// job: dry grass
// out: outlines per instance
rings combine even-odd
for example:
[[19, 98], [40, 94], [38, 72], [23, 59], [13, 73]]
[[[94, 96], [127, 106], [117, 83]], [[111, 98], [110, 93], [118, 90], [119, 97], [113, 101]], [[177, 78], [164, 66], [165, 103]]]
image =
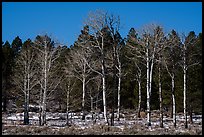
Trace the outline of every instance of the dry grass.
[[140, 114], [141, 118], [145, 118], [146, 117], [146, 113], [144, 112], [140, 112]]
[[136, 125], [136, 124], [131, 127], [132, 128], [127, 128], [127, 127], [122, 130], [121, 129], [117, 127], [113, 127], [105, 125], [98, 125], [94, 126], [91, 128], [80, 129], [76, 126], [67, 127], [59, 128], [50, 127], [42, 126], [44, 127], [30, 126], [3, 126], [2, 133], [4, 135], [202, 135], [202, 129], [186, 129], [184, 133], [184, 131], [177, 131], [173, 129], [158, 128], [157, 130], [151, 131], [146, 127], [144, 126]]
[[[90, 122], [84, 123], [81, 121], [77, 121], [81, 123], [81, 124], [73, 122], [72, 126], [68, 127], [62, 125], [57, 127], [58, 123], [55, 126], [51, 123], [55, 123], [60, 121], [58, 120], [51, 121], [50, 125], [48, 120], [48, 126], [23, 125], [22, 124], [12, 125], [12, 123], [5, 119], [6, 115], [3, 115], [2, 120], [2, 135], [202, 135], [202, 123], [198, 123], [190, 124], [189, 122], [189, 127], [188, 129], [184, 129], [184, 122], [180, 121], [177, 121], [177, 125], [176, 129], [173, 127], [172, 120], [169, 121], [165, 120], [164, 123], [165, 123], [164, 128], [159, 128], [159, 124], [155, 125], [152, 126], [152, 129], [149, 129], [145, 123], [146, 121], [146, 115], [145, 113], [141, 114], [141, 118], [137, 118], [137, 114], [135, 111], [131, 111], [131, 113], [128, 111], [124, 111], [126, 112], [124, 116], [125, 118], [120, 121], [116, 122], [115, 126], [109, 126], [99, 122], [98, 120], [95, 125], [91, 125], [94, 123]], [[153, 113], [152, 116], [152, 122], [157, 121], [159, 117], [157, 115], [159, 114]], [[168, 120], [170, 119], [169, 117]]]

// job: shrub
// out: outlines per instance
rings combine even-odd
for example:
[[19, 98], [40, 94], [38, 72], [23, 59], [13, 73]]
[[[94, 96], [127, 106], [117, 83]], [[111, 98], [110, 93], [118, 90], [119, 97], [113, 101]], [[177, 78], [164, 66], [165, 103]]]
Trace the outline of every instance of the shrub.
[[140, 114], [141, 118], [145, 118], [146, 117], [146, 113], [142, 111], [141, 113], [140, 111]]

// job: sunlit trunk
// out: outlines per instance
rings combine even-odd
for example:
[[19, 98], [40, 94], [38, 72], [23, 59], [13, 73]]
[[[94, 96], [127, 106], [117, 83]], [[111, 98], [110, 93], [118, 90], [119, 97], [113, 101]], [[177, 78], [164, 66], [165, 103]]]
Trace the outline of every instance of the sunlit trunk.
[[102, 78], [102, 82], [103, 86], [102, 84], [103, 92], [103, 102], [104, 112], [104, 116], [106, 122], [108, 120], [107, 117], [106, 103], [106, 99], [105, 86], [105, 76], [103, 76]]
[[105, 60], [104, 56], [104, 52], [103, 54], [104, 50], [103, 52], [104, 48], [104, 40], [102, 36], [102, 44], [101, 42], [102, 46], [102, 49], [101, 47], [102, 51], [102, 61], [101, 59], [102, 63], [101, 68], [102, 66], [101, 70], [102, 68], [102, 83], [103, 97], [103, 101], [104, 115], [105, 120], [109, 126], [109, 123], [107, 117], [106, 102], [106, 90], [105, 75], [105, 65], [104, 58]]
[[151, 119], [150, 121], [151, 116], [150, 107], [150, 92], [149, 83], [150, 85], [149, 81], [150, 77], [149, 79], [150, 74], [149, 65], [149, 52], [148, 54], [149, 51], [147, 47], [146, 55], [147, 59], [146, 61], [147, 65], [146, 63], [147, 71], [147, 81], [146, 85], [147, 95], [147, 125], [150, 126], [151, 126]]
[[[150, 95], [151, 97], [152, 86], [152, 82], [153, 72], [154, 60], [154, 56], [155, 52], [154, 54], [155, 50], [155, 46], [154, 48], [153, 53], [151, 60], [151, 65], [150, 72], [149, 76], [150, 74], [149, 79], [150, 79], [149, 84], [149, 89]], [[149, 57], [148, 56], [148, 58], [149, 58]], [[148, 60], [148, 62], [149, 62], [149, 61]]]
[[[82, 80], [82, 84], [83, 86], [82, 85], [83, 95], [82, 95], [82, 112], [83, 114], [82, 114], [82, 120], [85, 120], [84, 106], [85, 107], [85, 75], [83, 75], [83, 80]], [[84, 66], [85, 67], [85, 66]], [[85, 69], [85, 68], [84, 69]]]
[[187, 112], [186, 109], [187, 109], [186, 105], [187, 107], [186, 102], [187, 104], [186, 99], [186, 75], [187, 71], [186, 58], [186, 46], [184, 43], [183, 61], [183, 70], [184, 76], [183, 74], [184, 78], [183, 76], [184, 80], [183, 78], [184, 82], [184, 89], [183, 93], [184, 99], [183, 97], [184, 101], [183, 99], [184, 107], [184, 112], [185, 124], [185, 128], [188, 128], [187, 117]]

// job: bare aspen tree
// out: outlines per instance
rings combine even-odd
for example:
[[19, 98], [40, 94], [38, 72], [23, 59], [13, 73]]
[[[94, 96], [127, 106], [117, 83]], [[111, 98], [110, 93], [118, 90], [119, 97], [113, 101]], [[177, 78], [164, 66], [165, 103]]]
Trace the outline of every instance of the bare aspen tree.
[[171, 88], [172, 104], [172, 110], [173, 122], [175, 128], [176, 126], [176, 105], [175, 88], [175, 77], [176, 67], [178, 63], [179, 59], [178, 61], [180, 55], [179, 51], [181, 43], [180, 39], [177, 33], [173, 30], [172, 30], [168, 37], [167, 42], [167, 46], [166, 44], [165, 51], [163, 61], [164, 61], [164, 65], [168, 73], [171, 78]]
[[87, 26], [86, 25], [82, 31], [81, 30], [82, 34], [79, 35], [78, 41], [76, 41], [74, 45], [71, 49], [71, 57], [73, 61], [72, 64], [72, 69], [75, 77], [81, 81], [82, 83], [82, 116], [82, 120], [85, 120], [85, 115], [84, 111], [85, 107], [85, 102], [86, 86], [90, 80], [91, 78], [89, 77], [92, 72], [91, 70], [87, 65], [87, 63], [91, 64], [90, 63], [92, 56], [92, 52], [90, 47], [92, 40], [90, 35], [89, 34], [89, 27]]
[[[114, 126], [114, 110], [116, 106], [115, 104], [115, 100], [116, 92], [118, 92], [118, 96], [117, 109], [118, 113], [117, 116], [118, 120], [119, 120], [120, 96], [120, 92], [121, 78], [122, 72], [121, 74], [121, 69], [120, 52], [122, 47], [123, 41], [119, 33], [120, 27], [120, 20], [119, 16], [115, 16], [112, 14], [107, 16], [107, 22], [108, 28], [111, 34], [111, 37], [113, 41], [112, 46], [112, 53], [113, 71], [113, 83], [114, 81], [113, 90], [113, 96], [112, 109], [111, 122], [111, 126]], [[116, 78], [118, 77], [118, 88], [117, 86], [117, 82]]]
[[82, 116], [82, 120], [85, 120], [84, 108], [85, 106], [85, 95], [86, 91], [85, 87], [87, 83], [88, 79], [89, 74], [90, 76], [91, 71], [87, 65], [88, 60], [90, 60], [87, 55], [89, 55], [85, 53], [86, 51], [81, 50], [80, 52], [80, 49], [76, 49], [78, 50], [73, 51], [72, 56], [74, 65], [73, 66], [73, 70], [75, 75], [73, 76], [76, 77], [78, 79], [82, 82], [82, 111], [83, 115]]
[[134, 60], [134, 63], [135, 67], [137, 70], [135, 75], [137, 83], [138, 83], [138, 109], [137, 107], [138, 113], [137, 111], [138, 115], [137, 113], [138, 118], [140, 118], [142, 116], [140, 115], [141, 109], [142, 96], [141, 89], [141, 84], [142, 80], [145, 75], [142, 76], [142, 67], [138, 65], [140, 64], [138, 62]]
[[117, 94], [118, 92], [117, 98], [118, 96], [117, 103], [117, 118], [118, 122], [120, 119], [120, 96], [121, 92], [120, 94], [121, 90], [121, 84], [122, 74], [123, 76], [122, 71], [122, 66], [121, 57], [122, 43], [119, 43], [119, 45], [116, 49], [116, 55], [117, 63], [116, 68], [118, 71], [117, 75], [118, 79], [118, 90]]
[[137, 57], [132, 58], [125, 56], [129, 59], [132, 60], [136, 70], [135, 77], [134, 81], [135, 80], [136, 80], [138, 85], [138, 101], [137, 114], [138, 118], [142, 117], [140, 116], [141, 108], [142, 96], [141, 89], [142, 79], [143, 79], [145, 75], [142, 76], [142, 67], [140, 63], [139, 63], [137, 59], [134, 59]]
[[153, 47], [152, 42], [153, 28], [149, 26], [148, 26], [143, 30], [144, 32], [142, 34], [142, 38], [139, 42], [140, 48], [138, 48], [137, 55], [138, 53], [137, 57], [144, 59], [146, 63], [146, 81], [147, 99], [147, 125], [150, 126], [151, 126], [151, 121], [150, 116], [151, 118], [150, 104], [151, 88], [152, 75], [154, 60], [155, 51], [155, 47]]
[[103, 100], [101, 99], [99, 99], [101, 84], [101, 80], [100, 75], [93, 76], [93, 80], [92, 78], [91, 80], [87, 85], [87, 92], [90, 98], [90, 105], [92, 117], [92, 121], [94, 125], [95, 124], [97, 119], [98, 113], [96, 110], [98, 109], [98, 105], [97, 105], [99, 101]]
[[[145, 65], [143, 61], [145, 57], [141, 56], [142, 54], [142, 50], [141, 52], [142, 48], [141, 50], [142, 47], [140, 47], [136, 32], [134, 28], [131, 28], [129, 32], [126, 45], [127, 45], [128, 49], [128, 53], [130, 53], [130, 55], [128, 56], [127, 54], [126, 57], [127, 58], [132, 61], [135, 67], [136, 72], [135, 73], [135, 79], [133, 80], [136, 80], [138, 84], [138, 114], [137, 113], [138, 118], [140, 118], [141, 104], [142, 99], [141, 88], [141, 84], [142, 80], [145, 75], [142, 76], [142, 71], [143, 67], [141, 67]], [[131, 56], [132, 57], [128, 57], [130, 56]]]
[[[134, 63], [137, 70], [136, 74], [136, 78], [138, 82], [139, 92], [139, 97], [138, 116], [140, 117], [139, 113], [140, 113], [141, 93], [141, 71], [142, 73], [141, 65], [145, 65], [146, 67], [146, 80], [147, 100], [147, 125], [150, 126], [151, 126], [151, 117], [150, 102], [152, 85], [153, 71], [154, 65], [156, 61], [156, 57], [155, 56], [160, 52], [162, 48], [160, 47], [163, 43], [163, 33], [161, 28], [160, 30], [160, 26], [154, 24], [150, 24], [150, 25], [145, 26], [142, 31], [142, 32], [138, 33], [141, 38], [138, 39], [136, 36], [136, 33], [133, 27], [130, 33], [131, 33], [132, 37], [128, 38], [129, 40], [127, 43], [128, 48], [132, 49], [131, 54], [132, 58], [135, 63]], [[160, 90], [161, 92], [161, 87]]]
[[[95, 43], [93, 46], [99, 50], [100, 56], [99, 61], [101, 64], [101, 73], [99, 73], [102, 77], [103, 91], [103, 95], [104, 113], [105, 121], [109, 124], [107, 117], [106, 106], [106, 81], [105, 83], [106, 75], [107, 71], [106, 73], [107, 65], [111, 62], [106, 61], [107, 58], [108, 60], [111, 58], [112, 58], [113, 66], [112, 64], [113, 72], [114, 84], [113, 97], [115, 98], [117, 90], [116, 86], [116, 82], [117, 72], [116, 74], [117, 68], [117, 63], [119, 58], [117, 59], [116, 51], [118, 47], [118, 38], [116, 38], [119, 33], [120, 23], [120, 18], [113, 15], [109, 15], [108, 13], [101, 11], [98, 10], [94, 13], [90, 13], [88, 18], [86, 21], [86, 25], [90, 26], [90, 27], [93, 32], [94, 37], [95, 35]], [[115, 99], [113, 99], [112, 106], [112, 112], [111, 121], [111, 125], [114, 125], [114, 115]], [[111, 46], [113, 50], [108, 52], [112, 53], [109, 56], [108, 54], [105, 50], [105, 43], [109, 43]], [[106, 41], [107, 36], [106, 32], [110, 32], [109, 38], [111, 38], [111, 41]], [[118, 88], [119, 90], [121, 89], [119, 88]]]
[[66, 126], [70, 126], [71, 124], [69, 116], [70, 112], [71, 104], [70, 106], [71, 102], [73, 102], [71, 99], [71, 94], [73, 94], [72, 92], [76, 82], [76, 80], [72, 80], [75, 78], [73, 76], [67, 75], [66, 74], [66, 78], [64, 78], [62, 82], [61, 87], [66, 93]]
[[[145, 26], [143, 30], [141, 40], [139, 42], [142, 47], [140, 51], [140, 55], [138, 55], [138, 57], [142, 57], [146, 62], [146, 81], [147, 99], [147, 125], [148, 127], [151, 126], [151, 117], [150, 102], [152, 86], [153, 70], [155, 62], [155, 55], [158, 51], [157, 35], [157, 31], [158, 25], [152, 24]], [[144, 56], [140, 56], [141, 54], [146, 55]]]
[[166, 45], [166, 39], [164, 35], [163, 29], [160, 26], [156, 27], [154, 35], [154, 39], [155, 45], [157, 49], [156, 56], [157, 54], [156, 61], [158, 65], [158, 73], [159, 73], [158, 75], [159, 79], [158, 77], [159, 92], [159, 96], [160, 112], [160, 127], [163, 128], [163, 104], [162, 89], [162, 73], [161, 75], [162, 71], [162, 67], [163, 57], [163, 52]]
[[102, 79], [103, 99], [103, 108], [105, 121], [106, 121], [109, 126], [109, 122], [107, 118], [107, 111], [106, 106], [107, 108], [106, 99], [106, 67], [105, 62], [104, 45], [104, 39], [105, 37], [102, 30], [103, 28], [107, 27], [106, 21], [107, 17], [107, 13], [106, 13], [102, 11], [98, 10], [94, 12], [90, 12], [87, 19], [86, 18], [85, 24], [89, 26], [95, 38], [95, 44], [91, 45], [94, 47], [99, 50], [100, 56], [99, 60], [101, 68], [101, 72], [94, 70], [89, 64], [88, 66], [94, 71], [100, 75], [101, 75]]
[[[159, 96], [160, 110], [160, 127], [163, 128], [163, 102], [162, 93], [162, 89], [161, 76], [161, 66], [159, 63], [159, 69], [158, 67], [159, 71]], [[161, 56], [160, 55], [159, 60], [161, 60]]]
[[182, 44], [181, 48], [182, 52], [182, 59], [180, 63], [179, 61], [179, 63], [183, 70], [183, 78], [184, 82], [183, 82], [184, 84], [183, 89], [184, 87], [183, 92], [183, 97], [184, 95], [183, 99], [184, 111], [185, 124], [185, 128], [188, 128], [187, 113], [187, 99], [186, 95], [187, 89], [186, 87], [187, 83], [187, 71], [189, 68], [190, 67], [201, 64], [199, 60], [195, 60], [194, 56], [196, 56], [196, 55], [193, 51], [196, 49], [195, 46], [197, 42], [197, 40], [194, 32], [190, 32], [188, 35], [188, 36], [183, 35], [182, 38]]
[[155, 61], [155, 55], [157, 47], [158, 46], [156, 42], [155, 43], [155, 38], [154, 36], [156, 27], [153, 23], [153, 25], [147, 26], [148, 27], [144, 29], [143, 41], [145, 45], [146, 51], [145, 50], [146, 59], [147, 75], [147, 125], [150, 126], [151, 126], [151, 117], [150, 102], [152, 86], [153, 68]]
[[13, 78], [14, 81], [17, 86], [24, 94], [24, 124], [29, 124], [29, 107], [30, 93], [33, 88], [37, 85], [37, 81], [36, 72], [37, 72], [35, 60], [36, 58], [36, 54], [32, 46], [33, 46], [32, 42], [28, 39], [23, 45], [23, 46], [20, 52], [16, 58], [15, 71]]
[[76, 80], [73, 73], [73, 69], [71, 57], [70, 53], [70, 49], [67, 49], [67, 48], [63, 50], [65, 54], [62, 55], [64, 55], [63, 62], [64, 62], [62, 68], [63, 72], [62, 70], [62, 75], [64, 75], [64, 77], [60, 85], [61, 85], [62, 90], [65, 92], [66, 98], [66, 126], [70, 126], [71, 124], [70, 120], [72, 120], [69, 117], [71, 105], [71, 102], [73, 102], [73, 100], [71, 100], [71, 95], [76, 82]]
[[[139, 42], [136, 38], [136, 36], [132, 38], [132, 42], [129, 44], [128, 42], [127, 44], [130, 48], [134, 49], [138, 49], [136, 50], [134, 50], [137, 58], [141, 58], [142, 59], [146, 62], [147, 74], [147, 81], [146, 85], [147, 93], [147, 125], [150, 126], [151, 126], [150, 115], [151, 117], [150, 108], [150, 103], [151, 87], [151, 79], [150, 81], [152, 74], [153, 64], [154, 55], [154, 51], [153, 50], [152, 55], [150, 54], [151, 46], [151, 34], [154, 34], [151, 32], [152, 33], [148, 32], [153, 30], [149, 30], [149, 28], [145, 28], [142, 33], [142, 38]], [[151, 62], [152, 64], [152, 65], [150, 64]], [[152, 67], [150, 67], [151, 65]], [[140, 72], [139, 70], [138, 72]]]
[[120, 59], [118, 55], [117, 54], [118, 65], [117, 70], [118, 68], [118, 97], [117, 110], [117, 116], [118, 122], [120, 119], [120, 98], [121, 86], [121, 82], [122, 72], [121, 68], [122, 70]]
[[65, 93], [66, 97], [66, 126], [71, 126], [72, 122], [72, 116], [70, 119], [70, 115], [69, 117], [71, 111], [76, 107], [74, 106], [79, 104], [76, 102], [80, 102], [81, 100], [75, 92], [73, 92], [76, 84], [77, 78], [75, 77], [73, 69], [74, 69], [72, 63], [73, 63], [70, 52], [67, 52], [65, 55], [64, 65], [62, 67], [63, 72], [64, 76], [64, 78], [61, 83], [61, 85], [60, 83], [62, 89]]
[[40, 67], [42, 70], [41, 76], [39, 81], [40, 87], [41, 85], [41, 90], [40, 94], [42, 95], [42, 97], [40, 96], [40, 103], [41, 101], [40, 108], [40, 115], [39, 122], [40, 120], [40, 125], [45, 125], [46, 123], [46, 109], [48, 98], [52, 92], [56, 89], [59, 84], [61, 79], [62, 79], [62, 76], [60, 76], [53, 78], [54, 73], [57, 72], [57, 67], [56, 60], [59, 58], [60, 54], [60, 47], [53, 47], [57, 44], [53, 42], [55, 41], [51, 41], [51, 37], [50, 39], [47, 35], [43, 36], [37, 36], [35, 42], [35, 44], [39, 47], [35, 49], [39, 50], [38, 51], [38, 60]]

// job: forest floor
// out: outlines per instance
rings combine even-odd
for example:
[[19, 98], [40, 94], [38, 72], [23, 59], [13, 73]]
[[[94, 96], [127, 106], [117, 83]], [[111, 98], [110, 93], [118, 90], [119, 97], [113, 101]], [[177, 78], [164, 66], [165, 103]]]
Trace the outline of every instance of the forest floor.
[[16, 113], [8, 114], [2, 113], [2, 135], [202, 135], [202, 115], [193, 115], [193, 123], [188, 123], [188, 127], [189, 128], [185, 129], [184, 124], [184, 118], [182, 113], [177, 114], [176, 119], [177, 117], [177, 126], [178, 127], [174, 128], [172, 120], [169, 116], [164, 116], [164, 128], [160, 128], [159, 115], [156, 110], [151, 113], [151, 128], [146, 125], [147, 117], [141, 118], [137, 118], [136, 111], [130, 110], [122, 110], [121, 115], [120, 121], [114, 120], [114, 126], [108, 126], [105, 122], [103, 117], [103, 113], [99, 114], [95, 124], [93, 123], [91, 114], [87, 114], [85, 120], [81, 120], [81, 113], [70, 113], [70, 119], [72, 116], [72, 120], [70, 120], [71, 126], [66, 126], [66, 113], [55, 113], [47, 112], [47, 126], [39, 126], [38, 119], [38, 113], [34, 112], [29, 112], [30, 119], [30, 125], [23, 125], [23, 113]]

